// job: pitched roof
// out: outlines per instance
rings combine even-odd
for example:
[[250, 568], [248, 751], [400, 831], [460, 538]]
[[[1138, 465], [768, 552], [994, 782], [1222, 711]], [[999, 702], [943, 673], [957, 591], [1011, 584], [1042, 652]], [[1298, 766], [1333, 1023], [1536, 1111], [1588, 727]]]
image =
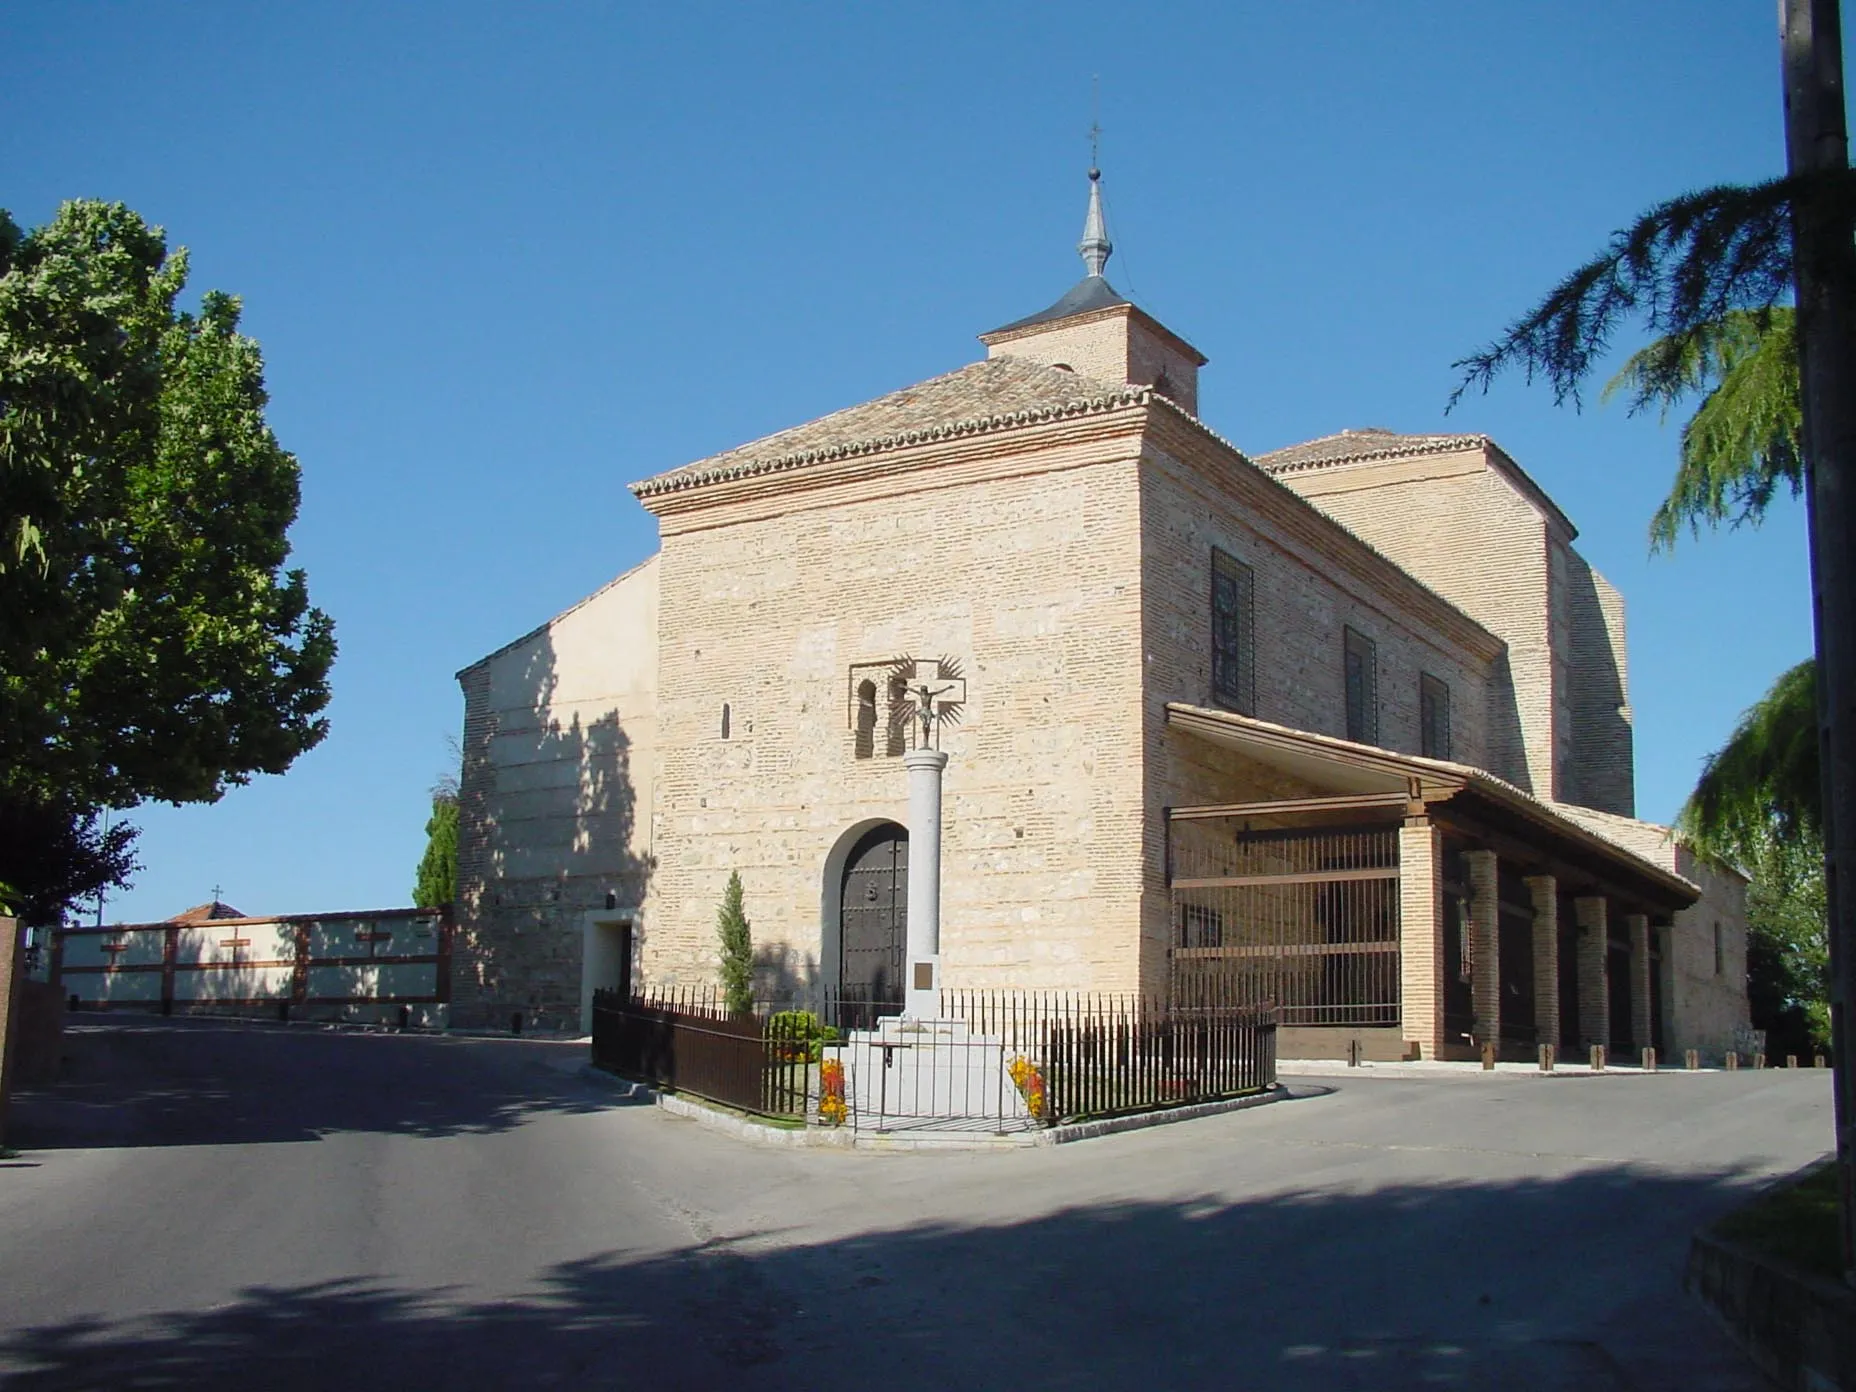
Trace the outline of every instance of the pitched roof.
[[1381, 777], [1389, 791], [1418, 781], [1424, 801], [1446, 801], [1458, 793], [1478, 794], [1485, 802], [1518, 814], [1541, 831], [1599, 857], [1670, 898], [1671, 905], [1687, 908], [1700, 894], [1697, 886], [1654, 855], [1653, 838], [1666, 829], [1617, 817], [1613, 822], [1630, 822], [1645, 830], [1632, 836], [1620, 828], [1599, 831], [1585, 811], [1541, 799], [1490, 772], [1473, 765], [1405, 753], [1281, 725], [1228, 711], [1169, 701], [1166, 707], [1168, 725], [1239, 749], [1269, 763], [1324, 761]]
[[975, 429], [1017, 422], [1007, 419], [1028, 412], [1083, 408], [1126, 397], [1130, 402], [1140, 396], [1139, 388], [1125, 388], [1007, 355], [984, 360], [862, 404], [851, 407], [631, 485], [634, 494], [643, 497], [726, 478], [789, 467], [856, 446], [907, 442], [905, 437], [956, 425]]
[[1369, 459], [1480, 448], [1492, 444], [1488, 436], [1476, 434], [1405, 434], [1375, 427], [1348, 430], [1253, 457], [1253, 461], [1270, 473], [1289, 472]]
[[1253, 462], [1275, 477], [1330, 467], [1386, 459], [1482, 449], [1498, 471], [1507, 474], [1525, 496], [1564, 528], [1570, 540], [1578, 535], [1577, 528], [1553, 500], [1502, 447], [1486, 434], [1404, 434], [1373, 426], [1348, 430], [1253, 457]]
[[247, 917], [241, 911], [216, 899], [210, 902], [198, 905], [172, 917], [167, 922], [177, 924], [191, 924], [228, 919], [240, 919]]
[[1122, 296], [1099, 274], [1086, 277], [1045, 310], [999, 327], [980, 336], [983, 341], [996, 336], [1098, 310], [1131, 303]]

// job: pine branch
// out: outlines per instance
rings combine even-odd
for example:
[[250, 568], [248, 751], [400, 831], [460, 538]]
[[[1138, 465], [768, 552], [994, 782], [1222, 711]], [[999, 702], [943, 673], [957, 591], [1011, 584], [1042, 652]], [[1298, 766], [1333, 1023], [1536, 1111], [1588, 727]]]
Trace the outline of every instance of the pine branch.
[[1613, 236], [1608, 250], [1568, 275], [1540, 304], [1484, 349], [1453, 364], [1465, 374], [1448, 402], [1451, 410], [1472, 387], [1485, 392], [1500, 372], [1519, 368], [1529, 383], [1541, 376], [1552, 386], [1556, 402], [1581, 403], [1581, 385], [1624, 323], [1639, 318], [1647, 329], [1673, 341], [1670, 352], [1677, 360], [1698, 350], [1710, 324], [1737, 310], [1769, 310], [1789, 292], [1792, 271], [1791, 212], [1794, 197], [1816, 180], [1827, 184], [1846, 221], [1856, 209], [1856, 174], [1842, 170], [1832, 174], [1782, 178], [1751, 186], [1725, 185], [1694, 192], [1659, 205]]
[[1749, 849], [1774, 836], [1784, 840], [1821, 834], [1821, 809], [1815, 659], [1810, 659], [1785, 672], [1762, 699], [1745, 712], [1726, 745], [1707, 758], [1696, 787], [1678, 817], [1677, 826], [1704, 851], [1745, 863]]

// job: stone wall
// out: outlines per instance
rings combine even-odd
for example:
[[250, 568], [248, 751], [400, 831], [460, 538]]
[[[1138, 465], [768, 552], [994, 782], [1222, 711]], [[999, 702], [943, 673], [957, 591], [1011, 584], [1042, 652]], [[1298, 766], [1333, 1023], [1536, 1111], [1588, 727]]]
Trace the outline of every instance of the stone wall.
[[655, 744], [658, 562], [654, 557], [548, 623], [458, 674], [465, 695], [464, 766], [460, 789], [459, 922], [454, 944], [453, 1023], [503, 1025], [517, 1009], [539, 1027], [574, 1027], [582, 1012], [582, 959], [585, 934], [604, 919], [633, 918], [643, 909], [652, 861], [650, 817]]
[[1090, 427], [1101, 439], [1041, 447], [1036, 430], [983, 449], [956, 444], [886, 461], [883, 473], [725, 489], [712, 505], [664, 516], [660, 598], [667, 617], [661, 650], [654, 876], [646, 909], [641, 967], [648, 981], [676, 985], [715, 979], [715, 910], [730, 871], [741, 872], [765, 985], [835, 977], [833, 883], [849, 841], [876, 821], [906, 822], [906, 772], [879, 739], [873, 758], [856, 758], [855, 681], [899, 655], [956, 658], [965, 670], [968, 701], [960, 723], [946, 733], [942, 956], [947, 985], [1097, 988], [1131, 986], [1139, 968], [1135, 926], [1141, 882], [1139, 493], [1136, 482], [1140, 411]]

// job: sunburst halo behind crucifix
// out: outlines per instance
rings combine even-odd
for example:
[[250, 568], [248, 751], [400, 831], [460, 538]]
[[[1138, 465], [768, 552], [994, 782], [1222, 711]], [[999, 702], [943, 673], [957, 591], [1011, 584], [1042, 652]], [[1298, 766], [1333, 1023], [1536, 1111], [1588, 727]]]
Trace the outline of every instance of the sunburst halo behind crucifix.
[[901, 655], [890, 663], [889, 672], [897, 697], [890, 714], [891, 724], [920, 724], [920, 748], [938, 747], [939, 730], [960, 722], [965, 705], [966, 684], [959, 660], [947, 657], [923, 660]]

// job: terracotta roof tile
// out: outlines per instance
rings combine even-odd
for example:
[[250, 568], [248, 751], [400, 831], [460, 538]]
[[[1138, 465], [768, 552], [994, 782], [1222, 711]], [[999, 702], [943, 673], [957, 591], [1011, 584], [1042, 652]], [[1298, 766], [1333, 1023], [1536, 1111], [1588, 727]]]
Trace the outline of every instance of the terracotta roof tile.
[[750, 466], [963, 422], [977, 421], [1031, 409], [1062, 407], [1117, 394], [1126, 388], [1007, 355], [980, 362], [675, 469], [631, 486], [640, 495], [664, 491], [701, 475], [725, 475], [746, 470]]
[[166, 922], [178, 924], [192, 924], [225, 919], [246, 918], [240, 910], [216, 900], [193, 907], [172, 917]]
[[1405, 434], [1378, 428], [1351, 429], [1254, 457], [1255, 464], [1272, 473], [1295, 471], [1369, 458], [1440, 452], [1483, 447], [1490, 442], [1484, 435]]

